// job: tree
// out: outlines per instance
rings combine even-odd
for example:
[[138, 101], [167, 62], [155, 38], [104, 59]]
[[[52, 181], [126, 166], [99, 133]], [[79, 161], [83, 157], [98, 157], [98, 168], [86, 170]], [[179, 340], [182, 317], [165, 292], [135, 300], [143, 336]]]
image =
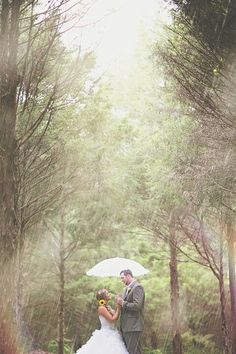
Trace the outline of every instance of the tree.
[[[72, 67], [72, 59], [70, 69], [62, 74], [65, 67], [58, 59], [62, 59], [65, 48], [60, 42], [63, 26], [68, 20], [65, 11], [66, 0], [59, 2], [49, 1], [45, 9], [39, 6], [39, 1], [10, 1], [6, 0], [1, 3], [0, 35], [1, 55], [0, 78], [0, 90], [1, 94], [0, 105], [0, 122], [1, 126], [0, 141], [1, 158], [0, 163], [0, 202], [1, 206], [0, 221], [1, 266], [2, 272], [0, 283], [6, 290], [8, 300], [2, 294], [0, 313], [3, 321], [5, 312], [9, 310], [9, 323], [13, 317], [19, 329], [21, 320], [20, 307], [20, 277], [19, 272], [15, 272], [15, 266], [19, 264], [24, 244], [24, 238], [26, 229], [37, 221], [40, 213], [47, 207], [61, 190], [60, 182], [52, 188], [51, 179], [54, 173], [56, 153], [45, 140], [46, 133], [51, 122], [62, 103], [61, 99], [68, 82], [68, 72], [73, 75], [76, 67]], [[1, 342], [4, 348], [2, 352], [15, 351], [13, 334], [17, 331], [12, 331], [12, 338], [6, 334], [3, 327]], [[15, 302], [15, 289], [18, 294]]]
[[[219, 210], [219, 215], [225, 215], [224, 225], [229, 223], [231, 227], [227, 228], [229, 233], [226, 238], [229, 244], [229, 264], [233, 263], [231, 249], [234, 249], [235, 240], [231, 233], [232, 211], [234, 203], [234, 182], [229, 176], [234, 174], [235, 167], [230, 160], [225, 159], [226, 154], [235, 155], [234, 144], [232, 138], [235, 134], [235, 122], [234, 115], [235, 107], [232, 103], [233, 97], [231, 85], [235, 74], [232, 56], [235, 50], [235, 27], [234, 23], [235, 13], [235, 1], [201, 2], [197, 4], [193, 1], [173, 1], [176, 6], [174, 13], [174, 23], [172, 27], [172, 34], [169, 38], [169, 45], [167, 50], [161, 51], [162, 58], [168, 63], [168, 67], [173, 69], [171, 74], [176, 80], [180, 99], [187, 103], [187, 109], [197, 123], [196, 129], [191, 144], [196, 143], [196, 151], [195, 158], [192, 162], [191, 167], [182, 172], [185, 180], [184, 188], [190, 192], [195, 204], [208, 203]], [[236, 347], [235, 336], [235, 313], [233, 300], [235, 289], [235, 275], [231, 272], [230, 281], [232, 328], [231, 332], [233, 353]], [[219, 166], [225, 165], [224, 174], [220, 173]], [[195, 182], [190, 184], [190, 180]]]
[[[219, 286], [219, 294], [221, 310], [221, 323], [223, 343], [224, 352], [229, 354], [230, 344], [228, 320], [226, 310], [226, 306], [227, 302], [225, 289], [224, 268], [224, 254], [223, 256], [224, 244], [223, 237], [220, 230], [212, 231], [214, 230], [209, 230], [210, 224], [210, 220], [206, 225], [203, 216], [200, 218], [192, 213], [188, 209], [179, 217], [178, 224], [184, 234], [193, 246], [199, 256], [200, 257], [195, 260], [204, 266], [209, 267], [213, 274], [217, 279]], [[211, 224], [218, 223], [214, 218]], [[211, 235], [214, 231], [214, 237]]]

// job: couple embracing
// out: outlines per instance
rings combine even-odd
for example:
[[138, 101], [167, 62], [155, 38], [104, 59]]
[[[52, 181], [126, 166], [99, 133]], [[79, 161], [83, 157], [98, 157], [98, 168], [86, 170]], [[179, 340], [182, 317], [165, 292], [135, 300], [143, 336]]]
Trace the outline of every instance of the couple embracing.
[[[129, 269], [121, 271], [120, 276], [121, 280], [126, 286], [123, 296], [116, 296], [116, 308], [114, 311], [108, 304], [111, 299], [111, 296], [106, 288], [97, 291], [96, 297], [98, 301], [98, 314], [101, 325], [101, 329], [93, 332], [92, 336], [87, 343], [77, 350], [76, 354], [141, 354], [140, 340], [144, 325], [144, 319], [143, 315], [145, 296], [144, 290], [141, 284], [135, 279], [134, 279], [131, 271]], [[115, 328], [115, 324], [120, 317], [120, 332]]]

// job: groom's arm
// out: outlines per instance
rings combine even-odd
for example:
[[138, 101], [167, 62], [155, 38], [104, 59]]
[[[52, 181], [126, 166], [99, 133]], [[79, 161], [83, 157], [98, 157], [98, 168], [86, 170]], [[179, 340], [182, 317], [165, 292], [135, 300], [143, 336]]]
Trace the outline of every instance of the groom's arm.
[[133, 290], [133, 302], [123, 301], [122, 308], [125, 310], [134, 311], [138, 311], [142, 308], [144, 301], [144, 290], [142, 286], [136, 286]]

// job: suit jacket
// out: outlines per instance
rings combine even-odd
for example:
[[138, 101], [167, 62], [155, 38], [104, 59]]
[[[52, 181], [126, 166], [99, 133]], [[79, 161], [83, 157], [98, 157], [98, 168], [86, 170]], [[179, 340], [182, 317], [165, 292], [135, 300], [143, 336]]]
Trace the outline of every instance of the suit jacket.
[[125, 302], [124, 303], [121, 310], [120, 323], [120, 328], [122, 332], [139, 332], [143, 331], [144, 323], [144, 311], [145, 293], [142, 285], [136, 281], [132, 284], [128, 294], [124, 293], [123, 298]]

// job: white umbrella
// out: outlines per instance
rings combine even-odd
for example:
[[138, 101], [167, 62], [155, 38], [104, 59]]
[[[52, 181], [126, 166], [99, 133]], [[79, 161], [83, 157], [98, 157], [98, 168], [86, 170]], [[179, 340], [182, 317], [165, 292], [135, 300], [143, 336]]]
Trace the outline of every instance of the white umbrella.
[[130, 269], [132, 272], [134, 276], [138, 276], [143, 275], [149, 273], [149, 270], [145, 268], [140, 264], [137, 262], [133, 260], [128, 259], [124, 258], [117, 257], [113, 258], [106, 259], [96, 264], [96, 265], [86, 272], [86, 274], [90, 276], [105, 277], [109, 277], [113, 276], [115, 277], [119, 277], [121, 271], [126, 269]]

